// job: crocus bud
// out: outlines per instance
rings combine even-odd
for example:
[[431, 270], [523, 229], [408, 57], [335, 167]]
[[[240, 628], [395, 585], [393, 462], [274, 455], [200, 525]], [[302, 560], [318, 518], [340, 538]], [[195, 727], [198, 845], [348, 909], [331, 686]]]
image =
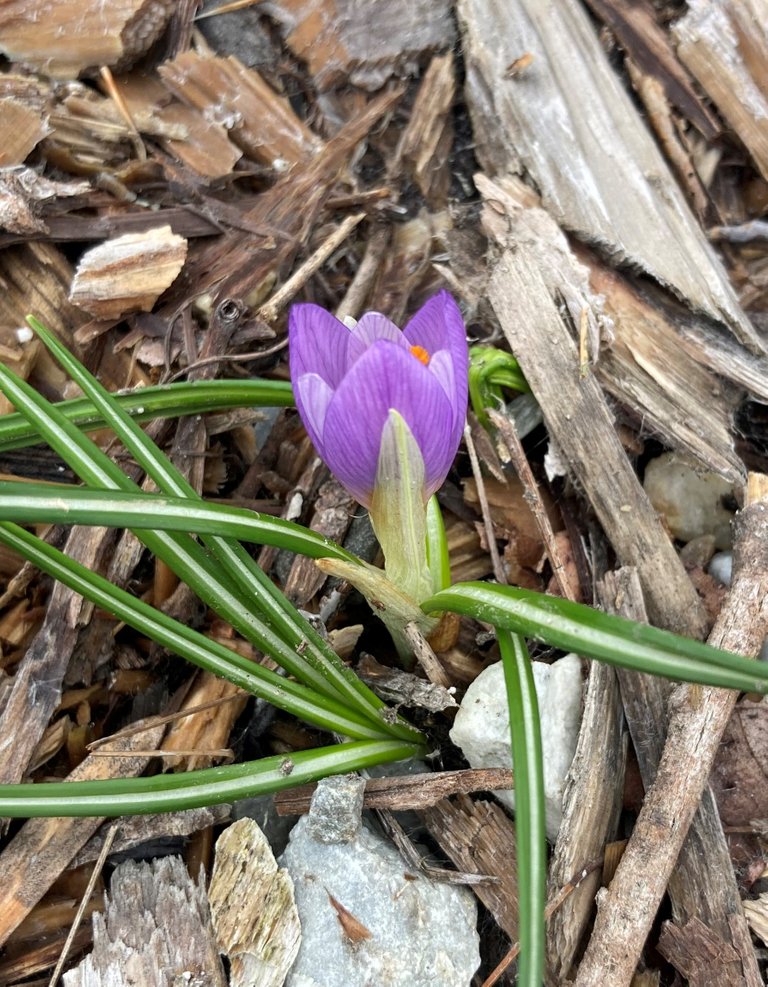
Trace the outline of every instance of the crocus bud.
[[417, 606], [435, 590], [426, 549], [426, 506], [429, 498], [443, 482], [455, 456], [462, 434], [466, 414], [468, 383], [468, 352], [465, 329], [459, 308], [449, 293], [443, 290], [426, 302], [402, 331], [380, 313], [369, 312], [350, 328], [315, 304], [294, 304], [288, 317], [291, 376], [297, 407], [315, 447], [342, 484], [367, 508], [385, 556], [385, 574], [369, 566], [342, 565], [331, 559], [320, 561], [324, 571], [350, 580], [370, 601], [391, 632], [403, 660], [408, 663], [409, 650], [404, 627], [413, 621], [427, 634], [433, 623]]
[[294, 304], [289, 314], [290, 369], [297, 408], [316, 449], [338, 479], [360, 503], [370, 508], [374, 499], [383, 435], [391, 410], [400, 416], [410, 432], [423, 461], [423, 503], [441, 486], [455, 457], [464, 426], [467, 403], [468, 352], [465, 328], [458, 305], [444, 289], [427, 301], [402, 331], [380, 313], [368, 312], [351, 329], [315, 304]]

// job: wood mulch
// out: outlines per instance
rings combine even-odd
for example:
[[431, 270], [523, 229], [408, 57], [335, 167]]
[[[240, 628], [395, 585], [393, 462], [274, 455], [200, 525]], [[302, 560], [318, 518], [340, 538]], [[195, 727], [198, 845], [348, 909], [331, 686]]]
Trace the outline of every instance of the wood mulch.
[[[753, 656], [768, 633], [768, 534], [766, 524], [768, 330], [768, 5], [765, 1], [537, 0], [246, 0], [200, 4], [192, 0], [6, 0], [0, 8], [0, 358], [53, 400], [71, 396], [71, 386], [41, 346], [19, 329], [33, 312], [114, 391], [170, 380], [253, 376], [287, 379], [286, 314], [293, 299], [315, 300], [341, 317], [378, 309], [400, 324], [430, 295], [446, 285], [463, 304], [470, 340], [512, 350], [544, 418], [521, 442], [507, 410], [493, 413], [493, 440], [470, 416], [471, 438], [441, 492], [455, 581], [489, 577], [597, 605]], [[547, 984], [755, 987], [764, 982], [768, 941], [764, 703], [708, 689], [680, 687], [586, 661], [583, 725], [565, 796], [563, 827], [551, 855]], [[0, 549], [0, 781], [135, 776], [147, 770], [182, 770], [318, 745], [319, 733], [164, 655], [87, 603]], [[469, 882], [483, 908], [481, 983], [514, 983], [508, 952], [518, 937], [514, 824], [486, 792], [511, 784], [508, 772], [470, 771], [447, 739], [455, 697], [498, 655], [488, 630], [465, 620], [442, 644], [428, 682], [395, 672], [392, 648], [359, 598], [306, 561], [266, 547], [258, 559], [300, 607], [322, 612], [339, 650], [382, 695], [404, 702], [441, 749], [443, 772], [368, 782], [365, 804], [380, 811], [418, 810], [440, 863], [434, 876]], [[0, 984], [46, 984], [89, 954], [115, 854], [131, 851], [147, 862], [109, 904], [112, 920], [131, 924], [130, 894], [155, 895], [153, 916], [175, 914], [182, 928], [154, 930], [174, 944], [197, 942], [178, 962], [222, 985], [198, 874], [211, 871], [213, 842], [231, 810], [219, 808], [120, 821], [50, 819], [7, 825], [0, 857]], [[365, 518], [316, 457], [294, 411], [243, 410], [148, 427], [204, 496], [300, 521], [375, 561], [377, 548]], [[739, 503], [733, 588], [727, 599], [705, 572], [713, 542], [676, 545], [641, 486], [643, 466], [664, 448], [728, 479]], [[51, 527], [44, 537], [115, 581], [250, 655], [249, 647], [209, 614], [128, 533]], [[3, 476], [71, 482], [55, 456], [39, 449], [0, 454]], [[305, 812], [309, 794], [297, 789], [274, 800], [281, 814]], [[127, 724], [153, 715], [170, 719], [146, 732], [108, 740]], [[171, 848], [185, 864], [148, 861]]]

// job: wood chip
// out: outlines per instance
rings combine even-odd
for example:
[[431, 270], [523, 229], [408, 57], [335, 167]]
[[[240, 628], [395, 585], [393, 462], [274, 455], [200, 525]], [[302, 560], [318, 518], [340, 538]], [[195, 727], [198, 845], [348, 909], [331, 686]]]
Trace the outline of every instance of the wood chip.
[[100, 319], [119, 319], [124, 313], [139, 311], [150, 312], [158, 298], [174, 281], [182, 269], [187, 254], [187, 241], [172, 232], [170, 226], [162, 226], [142, 233], [128, 234], [102, 243], [92, 248], [82, 256], [72, 283], [69, 300]]
[[355, 85], [372, 90], [378, 90], [397, 69], [406, 70], [420, 53], [451, 47], [455, 38], [451, 7], [447, 0], [390, 0], [386, 3], [371, 4], [365, 0], [281, 0], [281, 10], [291, 27], [285, 40], [295, 55], [306, 63], [319, 89], [329, 89], [348, 80]]
[[547, 214], [537, 209], [519, 209], [499, 185], [478, 176], [477, 182], [486, 201], [483, 223], [490, 236], [503, 248], [487, 292], [505, 335], [543, 411], [549, 432], [577, 477], [622, 562], [637, 565], [652, 616], [659, 625], [696, 637], [704, 632], [704, 611], [675, 550], [646, 496], [616, 434], [612, 414], [602, 390], [591, 373], [583, 375], [576, 343], [562, 313], [562, 299], [577, 326], [584, 310], [596, 320], [600, 310], [584, 281], [585, 272], [577, 266], [559, 229]]
[[0, 149], [0, 169], [23, 163], [32, 150], [48, 132], [47, 124], [34, 109], [14, 99], [0, 99], [0, 131], [3, 135], [3, 145]]
[[[585, 697], [584, 711], [575, 756], [568, 773], [563, 799], [563, 817], [548, 879], [550, 898], [589, 862], [602, 857], [606, 846], [616, 835], [622, 803], [627, 742], [615, 670], [607, 665], [592, 661]], [[547, 931], [547, 953], [550, 967], [562, 983], [570, 976], [584, 936], [593, 914], [595, 894], [600, 885], [601, 873], [599, 869], [586, 877], [550, 918]]]
[[180, 983], [199, 985], [203, 987], [226, 987], [227, 981], [218, 954], [208, 914], [203, 874], [198, 882], [192, 880], [183, 861], [177, 857], [165, 857], [149, 862], [127, 861], [119, 866], [112, 875], [105, 913], [93, 915], [93, 951], [75, 968], [63, 976], [64, 987], [112, 987], [129, 983], [140, 984], [144, 987], [173, 987]]
[[0, 8], [0, 50], [12, 61], [29, 65], [54, 78], [68, 79], [75, 78], [86, 69], [102, 65], [113, 66], [122, 61], [132, 60], [145, 52], [161, 33], [173, 10], [175, 0], [111, 0], [110, 4], [95, 0], [58, 0], [42, 9], [38, 0], [7, 0]]
[[315, 154], [321, 146], [321, 142], [297, 116], [286, 99], [278, 95], [257, 72], [247, 68], [236, 58], [203, 57], [191, 50], [160, 66], [159, 72], [167, 87], [183, 101], [224, 126], [232, 140], [252, 159], [266, 164], [277, 172], [281, 172]]
[[768, 58], [768, 2], [762, 0], [689, 0], [686, 15], [673, 25], [672, 32], [678, 43], [677, 49], [680, 59], [696, 79], [750, 152], [763, 177], [768, 178], [768, 91], [766, 87], [765, 65]]
[[[31, 819], [24, 824], [0, 855], [0, 872], [6, 877], [0, 887], [0, 943], [5, 943], [13, 931], [39, 901], [67, 865], [104, 820], [93, 818], [47, 818]], [[72, 771], [66, 781], [99, 780], [124, 777], [136, 777], [144, 771], [149, 761], [145, 756], [108, 758], [88, 758]], [[148, 729], [127, 739], [116, 741], [113, 746], [114, 751], [125, 753], [143, 746], [157, 746], [163, 731], [161, 727]]]
[[[504, 0], [459, 0], [458, 13], [464, 28], [464, 49], [467, 71], [467, 100], [478, 140], [477, 155], [487, 171], [500, 175], [525, 172], [541, 193], [543, 204], [559, 224], [616, 261], [645, 272], [685, 300], [689, 306], [727, 324], [745, 345], [760, 353], [765, 347], [740, 307], [730, 281], [686, 203], [675, 180], [622, 83], [611, 68], [585, 10], [574, 0], [543, 7], [538, 0], [509, 3]], [[505, 68], [525, 51], [535, 52], [536, 59], [519, 79], [505, 79]]]
[[217, 841], [215, 862], [208, 894], [212, 918], [219, 949], [229, 959], [231, 987], [281, 987], [297, 955], [301, 940], [301, 928], [293, 891], [293, 883], [287, 871], [278, 867], [266, 837], [253, 819], [243, 818], [227, 828]]
[[[402, 811], [412, 809], [424, 809], [451, 795], [510, 788], [513, 787], [513, 773], [507, 769], [486, 768], [462, 770], [366, 779], [363, 800], [363, 809], [383, 809], [391, 811]], [[308, 784], [274, 794], [274, 803], [279, 815], [302, 814], [309, 811], [312, 796], [317, 788], [316, 784]]]
[[740, 955], [732, 947], [699, 920], [693, 918], [682, 927], [670, 922], [664, 922], [658, 944], [658, 950], [676, 969], [686, 977], [690, 987], [740, 987], [743, 983]]
[[514, 824], [498, 804], [482, 801], [475, 802], [466, 796], [460, 796], [453, 800], [446, 799], [421, 814], [424, 822], [432, 835], [460, 871], [483, 874], [497, 878], [496, 882], [486, 882], [474, 885], [473, 890], [493, 916], [499, 926], [514, 943], [518, 937], [518, 909], [516, 848]]

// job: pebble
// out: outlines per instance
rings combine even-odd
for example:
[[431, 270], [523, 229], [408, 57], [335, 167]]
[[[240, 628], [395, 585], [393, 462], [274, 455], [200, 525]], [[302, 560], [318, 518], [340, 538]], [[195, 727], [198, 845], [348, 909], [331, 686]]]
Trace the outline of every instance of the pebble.
[[[574, 654], [569, 654], [550, 665], [539, 662], [532, 663], [540, 714], [543, 755], [547, 838], [554, 844], [562, 819], [562, 800], [566, 778], [575, 752], [581, 719], [582, 691], [581, 660]], [[510, 743], [509, 717], [502, 663], [497, 663], [486, 668], [469, 687], [462, 702], [450, 734], [452, 741], [461, 749], [472, 768], [513, 767]], [[497, 791], [495, 796], [514, 812], [515, 800], [513, 791]]]
[[694, 468], [674, 453], [664, 453], [647, 464], [643, 485], [646, 493], [657, 512], [663, 516], [672, 535], [680, 541], [687, 542], [706, 534], [714, 535], [716, 548], [727, 549], [732, 543], [730, 526], [734, 513], [724, 505], [733, 497], [733, 486], [718, 474]]

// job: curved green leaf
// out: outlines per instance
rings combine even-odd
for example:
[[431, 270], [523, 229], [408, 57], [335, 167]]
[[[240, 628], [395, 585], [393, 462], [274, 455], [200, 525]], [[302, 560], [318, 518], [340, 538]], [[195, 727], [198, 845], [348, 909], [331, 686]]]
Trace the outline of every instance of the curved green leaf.
[[182, 773], [103, 781], [65, 782], [48, 782], [36, 784], [0, 785], [0, 817], [107, 817], [177, 811], [211, 805], [278, 791], [317, 780], [330, 775], [351, 772], [384, 763], [412, 758], [423, 753], [418, 746], [390, 740], [378, 740], [347, 743], [265, 758], [261, 760]]
[[[254, 379], [250, 380], [219, 380], [175, 383], [151, 386], [113, 395], [114, 401], [137, 422], [252, 407], [293, 407], [294, 399], [290, 383], [282, 381]], [[17, 412], [0, 416], [0, 451], [22, 448], [41, 442], [41, 437], [24, 416]], [[76, 398], [54, 404], [56, 409], [81, 430], [88, 431], [104, 428], [107, 423], [88, 398]]]
[[470, 616], [561, 649], [640, 671], [680, 680], [750, 692], [768, 693], [768, 665], [647, 625], [638, 623], [560, 598], [515, 587], [476, 582], [455, 585], [421, 604], [426, 613], [449, 610]]
[[143, 492], [111, 491], [71, 486], [0, 481], [0, 519], [25, 523], [53, 523], [134, 528], [151, 521], [152, 530], [177, 531], [198, 535], [212, 534], [260, 544], [271, 545], [312, 558], [333, 558], [353, 563], [358, 562], [357, 558], [329, 539], [293, 522], [241, 508], [178, 497], [171, 497]]
[[[354, 738], [379, 740], [386, 737], [390, 726], [383, 717], [378, 727], [360, 712], [293, 680], [285, 678], [190, 628], [115, 586], [31, 533], [9, 522], [0, 522], [0, 542], [13, 549], [40, 569], [170, 651], [293, 714], [326, 730]], [[411, 743], [420, 738], [415, 733]]]

